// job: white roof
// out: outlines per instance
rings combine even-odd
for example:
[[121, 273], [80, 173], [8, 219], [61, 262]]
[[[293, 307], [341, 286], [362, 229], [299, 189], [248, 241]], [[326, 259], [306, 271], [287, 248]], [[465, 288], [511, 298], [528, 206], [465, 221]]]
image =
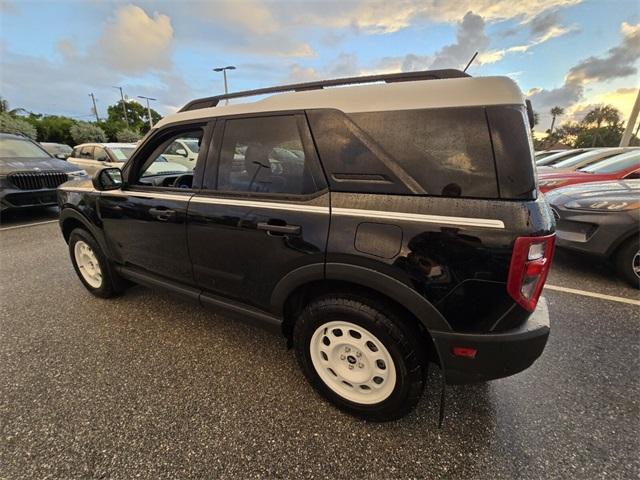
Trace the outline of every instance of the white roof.
[[468, 77], [460, 78], [368, 84], [275, 94], [254, 102], [232, 104], [181, 112], [165, 117], [155, 127], [161, 127], [170, 123], [229, 115], [249, 113], [322, 108], [338, 109], [346, 113], [397, 110], [475, 106], [524, 104], [524, 98], [520, 90], [513, 80], [507, 77]]

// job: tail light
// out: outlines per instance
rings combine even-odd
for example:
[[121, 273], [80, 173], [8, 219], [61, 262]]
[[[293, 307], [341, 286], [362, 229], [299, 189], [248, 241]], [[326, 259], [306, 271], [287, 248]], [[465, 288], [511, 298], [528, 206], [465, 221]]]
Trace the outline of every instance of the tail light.
[[528, 311], [534, 311], [543, 288], [550, 268], [555, 242], [555, 234], [546, 236], [526, 237], [516, 238], [511, 260], [507, 282], [507, 291], [515, 301]]

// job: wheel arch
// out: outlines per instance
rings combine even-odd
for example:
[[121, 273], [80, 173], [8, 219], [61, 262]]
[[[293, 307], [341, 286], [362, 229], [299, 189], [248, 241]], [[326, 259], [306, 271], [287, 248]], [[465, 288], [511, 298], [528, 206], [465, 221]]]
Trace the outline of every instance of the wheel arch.
[[381, 297], [402, 313], [402, 317], [411, 319], [430, 340], [432, 331], [451, 331], [450, 325], [433, 305], [409, 286], [385, 274], [369, 268], [346, 264], [330, 263], [309, 265], [295, 270], [284, 277], [277, 285], [272, 296], [272, 307], [283, 319], [282, 330], [284, 335], [290, 339], [297, 314], [311, 299], [327, 293], [344, 291], [351, 292], [360, 292], [377, 298]]
[[59, 220], [60, 225], [65, 242], [68, 243], [71, 232], [76, 228], [82, 228], [88, 231], [96, 240], [105, 253], [110, 252], [99, 229], [85, 216], [82, 213], [71, 207], [61, 209]]

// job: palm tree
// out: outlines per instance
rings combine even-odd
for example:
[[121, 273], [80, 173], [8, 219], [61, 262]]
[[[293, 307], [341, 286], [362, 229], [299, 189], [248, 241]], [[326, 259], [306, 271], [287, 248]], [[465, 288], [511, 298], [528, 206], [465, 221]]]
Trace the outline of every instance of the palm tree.
[[596, 128], [600, 128], [604, 122], [609, 125], [614, 125], [620, 122], [620, 112], [614, 107], [610, 105], [602, 105], [596, 107], [585, 115], [583, 122], [586, 124], [595, 124]]
[[556, 117], [564, 114], [564, 109], [558, 106], [554, 106], [550, 111], [550, 112], [552, 116], [552, 121], [549, 133], [553, 133], [554, 125], [555, 125]]
[[596, 128], [595, 134], [593, 136], [592, 147], [595, 147], [597, 142], [600, 137], [600, 129], [605, 122], [608, 126], [617, 125], [620, 121], [620, 111], [610, 105], [601, 105], [588, 112], [585, 116], [582, 122], [587, 125], [591, 125], [595, 124]]

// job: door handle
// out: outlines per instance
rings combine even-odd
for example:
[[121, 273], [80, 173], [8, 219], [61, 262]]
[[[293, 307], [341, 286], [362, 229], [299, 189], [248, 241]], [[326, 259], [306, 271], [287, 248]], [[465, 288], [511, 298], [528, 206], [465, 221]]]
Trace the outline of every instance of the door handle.
[[257, 230], [264, 230], [270, 233], [275, 233], [291, 235], [299, 235], [301, 231], [301, 227], [297, 225], [287, 225], [289, 224], [282, 225], [274, 224], [267, 222], [257, 222]]
[[176, 211], [165, 207], [160, 207], [156, 208], [149, 208], [149, 214], [158, 220], [163, 221], [167, 221], [171, 219], [176, 216]]

